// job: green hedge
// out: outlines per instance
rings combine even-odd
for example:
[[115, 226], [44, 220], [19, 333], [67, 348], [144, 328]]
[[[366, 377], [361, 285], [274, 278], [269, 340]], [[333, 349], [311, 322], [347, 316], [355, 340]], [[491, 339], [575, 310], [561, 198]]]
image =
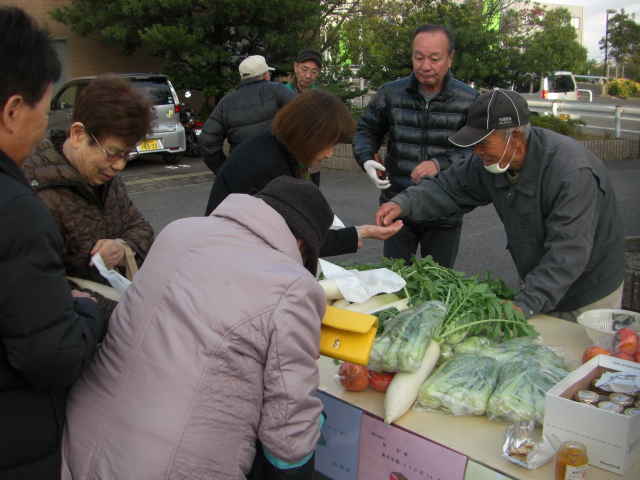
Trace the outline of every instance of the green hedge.
[[623, 99], [636, 96], [640, 93], [640, 84], [632, 80], [626, 79], [617, 79], [610, 82], [607, 87], [608, 94]]
[[586, 125], [586, 121], [579, 119], [574, 119], [567, 116], [560, 117], [552, 115], [545, 115], [541, 116], [535, 115], [531, 115], [531, 122], [532, 126], [545, 128], [564, 135], [574, 137], [580, 135], [581, 131], [580, 126]]

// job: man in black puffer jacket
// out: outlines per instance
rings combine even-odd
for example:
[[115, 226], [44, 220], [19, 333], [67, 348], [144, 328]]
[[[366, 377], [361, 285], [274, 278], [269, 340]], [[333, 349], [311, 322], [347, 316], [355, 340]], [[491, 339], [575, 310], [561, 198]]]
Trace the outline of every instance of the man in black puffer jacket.
[[[381, 191], [380, 204], [387, 202], [408, 187], [416, 184], [425, 176], [436, 176], [457, 161], [471, 155], [472, 149], [455, 147], [447, 139], [465, 125], [469, 108], [480, 92], [453, 78], [450, 68], [454, 53], [454, 39], [448, 28], [436, 25], [424, 25], [415, 30], [412, 42], [413, 71], [410, 76], [383, 85], [371, 101], [359, 121], [353, 144], [355, 159]], [[414, 222], [408, 220], [400, 232], [384, 241], [384, 257], [402, 258], [409, 262], [419, 246], [422, 257], [430, 255], [442, 266], [452, 269], [458, 251], [463, 215]], [[389, 137], [384, 166], [374, 159], [387, 133]], [[388, 170], [389, 178], [381, 173]]]
[[263, 56], [255, 55], [248, 57], [240, 63], [239, 68], [241, 81], [234, 91], [225, 96], [218, 104], [203, 127], [199, 140], [202, 156], [206, 165], [216, 174], [226, 159], [223, 149], [223, 142], [226, 137], [230, 145], [230, 152], [242, 141], [258, 131], [270, 128], [272, 120], [279, 109], [289, 101], [297, 96], [295, 92], [287, 88], [283, 83], [270, 81], [270, 70], [275, 70], [268, 66]]
[[16, 7], [0, 7], [0, 107], [2, 111], [0, 118], [0, 480], [59, 480], [61, 472], [60, 444], [68, 388], [78, 379], [96, 351], [103, 325], [101, 313], [95, 302], [86, 294], [69, 289], [61, 258], [62, 240], [51, 214], [20, 170], [34, 146], [45, 134], [53, 84], [60, 76], [61, 66], [47, 32], [40, 30], [33, 19]]

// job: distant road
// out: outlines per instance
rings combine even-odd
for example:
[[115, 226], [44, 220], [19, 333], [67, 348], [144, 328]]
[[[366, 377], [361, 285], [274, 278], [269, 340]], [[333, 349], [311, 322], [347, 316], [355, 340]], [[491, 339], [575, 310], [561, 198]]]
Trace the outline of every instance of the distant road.
[[[613, 118], [604, 118], [596, 116], [581, 114], [580, 118], [586, 121], [587, 125], [584, 127], [585, 133], [599, 134], [604, 135], [605, 131], [612, 134], [615, 124]], [[640, 98], [636, 98], [622, 99], [610, 96], [606, 97], [593, 95], [592, 103], [626, 107], [640, 108]], [[625, 120], [624, 114], [621, 123], [621, 137], [629, 139], [638, 139], [640, 136], [640, 121]], [[581, 92], [581, 99], [580, 103], [587, 103], [589, 96]]]
[[[168, 168], [158, 159], [148, 156], [131, 162], [122, 173], [133, 201], [152, 225], [157, 235], [169, 223], [183, 217], [203, 215], [214, 176], [203, 163], [201, 159], [184, 159], [183, 166]], [[487, 269], [495, 276], [501, 276], [511, 288], [517, 288], [517, 274], [511, 258], [506, 248], [506, 237], [503, 226], [493, 206], [480, 207], [464, 217], [461, 246], [454, 268], [467, 274], [482, 273]], [[347, 225], [371, 224], [377, 208], [379, 192], [364, 173], [333, 170], [323, 170], [321, 176], [321, 189], [337, 216]], [[640, 236], [640, 189], [636, 188], [640, 181], [640, 160], [619, 160], [606, 162], [606, 167], [614, 187], [620, 208], [625, 236]], [[327, 258], [332, 262], [353, 260], [359, 263], [377, 262], [382, 254], [382, 242], [374, 240], [365, 240], [363, 248], [354, 254]]]

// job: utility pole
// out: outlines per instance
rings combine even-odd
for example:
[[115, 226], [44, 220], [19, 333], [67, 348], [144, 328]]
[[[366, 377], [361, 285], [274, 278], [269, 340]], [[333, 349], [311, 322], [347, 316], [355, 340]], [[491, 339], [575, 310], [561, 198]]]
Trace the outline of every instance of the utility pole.
[[609, 22], [609, 15], [618, 12], [614, 9], [608, 9], [606, 12], [606, 19], [605, 42], [605, 59], [604, 57], [605, 66], [604, 73], [605, 77], [605, 81], [608, 82], [609, 78], [608, 52], [608, 44]]

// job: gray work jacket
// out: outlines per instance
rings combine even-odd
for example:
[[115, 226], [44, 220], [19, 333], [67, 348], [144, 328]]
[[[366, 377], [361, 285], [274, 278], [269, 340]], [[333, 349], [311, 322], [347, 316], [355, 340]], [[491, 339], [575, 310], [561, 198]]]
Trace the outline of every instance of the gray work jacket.
[[544, 129], [532, 127], [526, 156], [517, 184], [513, 186], [505, 174], [495, 175], [486, 171], [480, 158], [476, 155], [454, 164], [437, 177], [427, 177], [416, 186], [406, 190], [392, 199], [402, 207], [402, 215], [415, 220], [468, 212], [479, 206], [493, 204], [505, 227], [510, 254], [525, 285], [514, 301], [522, 307], [527, 317], [552, 311], [572, 311], [601, 299], [616, 290], [623, 282], [625, 266], [623, 227], [614, 192], [602, 161], [573, 139]]

